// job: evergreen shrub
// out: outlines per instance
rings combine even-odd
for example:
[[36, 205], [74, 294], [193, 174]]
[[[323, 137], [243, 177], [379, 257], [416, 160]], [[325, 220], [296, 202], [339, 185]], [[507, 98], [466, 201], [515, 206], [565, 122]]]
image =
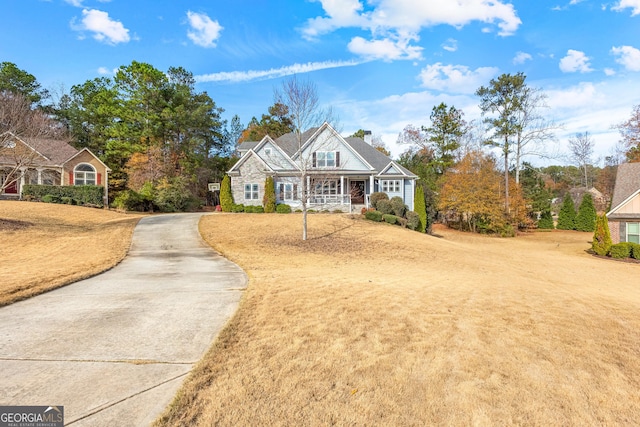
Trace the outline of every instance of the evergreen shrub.
[[575, 221], [575, 229], [579, 231], [592, 232], [595, 230], [595, 223], [597, 215], [592, 196], [590, 193], [586, 193], [583, 197], [582, 201], [578, 209], [578, 212]]
[[402, 198], [398, 196], [394, 196], [390, 201], [393, 212], [395, 216], [400, 217], [404, 217], [407, 210], [407, 206], [405, 205], [403, 200]]
[[612, 245], [610, 249], [610, 257], [617, 259], [629, 258], [631, 255], [631, 245], [627, 242], [623, 242], [616, 244]]
[[537, 223], [538, 229], [554, 229], [554, 224], [551, 212], [547, 210], [546, 210], [541, 213], [541, 214], [540, 218]]
[[265, 189], [263, 199], [264, 212], [271, 213], [275, 212], [276, 206], [276, 201], [275, 186], [274, 182], [273, 177], [267, 177], [265, 181]]
[[418, 227], [414, 230], [424, 233], [427, 229], [427, 209], [425, 195], [422, 184], [418, 183], [415, 187], [414, 196], [414, 208], [419, 218], [419, 222]]
[[35, 185], [31, 184], [23, 186], [23, 198], [27, 197], [33, 200], [43, 200], [44, 196], [49, 195], [53, 196], [53, 203], [59, 203], [63, 197], [68, 197], [76, 201], [78, 205], [83, 205], [99, 207], [103, 207], [104, 187], [102, 186], [85, 185], [71, 186], [43, 185]]
[[239, 213], [244, 212], [245, 206], [242, 204], [235, 204], [235, 203], [231, 205], [231, 209], [230, 212], [237, 213]]
[[407, 221], [406, 226], [411, 230], [418, 230], [418, 229], [420, 225], [420, 218], [418, 214], [416, 212], [412, 211], [408, 211], [407, 213], [406, 211], [406, 219]]
[[562, 206], [559, 212], [558, 217], [557, 229], [566, 230], [575, 230], [575, 225], [576, 215], [575, 206], [570, 194], [566, 192], [563, 202]]
[[398, 217], [394, 215], [390, 214], [383, 214], [382, 217], [383, 221], [390, 224], [397, 224], [398, 222]]
[[276, 207], [276, 212], [279, 213], [291, 213], [292, 211], [291, 206], [287, 204], [278, 204]]
[[380, 211], [383, 214], [393, 214], [394, 212], [393, 207], [390, 201], [388, 200], [382, 199], [377, 201], [376, 206], [376, 210]]
[[367, 211], [365, 214], [365, 218], [372, 221], [381, 222], [382, 220], [383, 214], [379, 211], [373, 210], [375, 211]]
[[608, 219], [604, 213], [603, 215], [597, 216], [595, 227], [594, 234], [592, 241], [592, 250], [597, 254], [603, 256], [607, 255], [612, 245], [612, 241], [608, 224]]
[[234, 202], [231, 190], [231, 181], [229, 176], [225, 175], [221, 183], [220, 194], [220, 204], [223, 212], [232, 212], [232, 207], [233, 209]]
[[370, 206], [374, 208], [374, 209], [378, 209], [377, 204], [379, 200], [389, 200], [389, 198], [387, 194], [383, 192], [375, 192], [370, 195]]
[[638, 260], [640, 260], [640, 244], [635, 243], [631, 243], [629, 244], [630, 248], [630, 254], [631, 258]]

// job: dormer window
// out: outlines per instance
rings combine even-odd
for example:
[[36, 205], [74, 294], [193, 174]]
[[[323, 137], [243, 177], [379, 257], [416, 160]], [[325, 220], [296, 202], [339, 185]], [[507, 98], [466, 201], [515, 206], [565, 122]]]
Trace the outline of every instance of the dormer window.
[[322, 168], [340, 167], [340, 159], [339, 152], [335, 151], [318, 151], [313, 153], [313, 167]]

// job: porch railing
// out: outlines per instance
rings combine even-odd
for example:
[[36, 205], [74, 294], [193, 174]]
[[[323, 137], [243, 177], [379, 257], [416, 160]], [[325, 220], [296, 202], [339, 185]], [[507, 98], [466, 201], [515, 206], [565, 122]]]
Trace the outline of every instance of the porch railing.
[[351, 195], [315, 195], [310, 197], [309, 204], [314, 205], [351, 205]]

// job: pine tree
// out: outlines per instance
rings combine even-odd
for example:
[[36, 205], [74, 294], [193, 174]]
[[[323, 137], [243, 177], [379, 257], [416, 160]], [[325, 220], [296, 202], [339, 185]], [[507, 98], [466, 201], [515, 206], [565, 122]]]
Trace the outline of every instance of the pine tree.
[[424, 233], [427, 228], [427, 218], [426, 203], [423, 189], [422, 184], [418, 184], [415, 186], [414, 201], [414, 210], [418, 215], [420, 219], [420, 223], [417, 229], [417, 231]]
[[595, 229], [595, 223], [597, 216], [596, 210], [593, 201], [593, 199], [590, 193], [586, 193], [583, 197], [583, 199], [579, 207], [578, 212], [576, 217], [575, 226], [576, 230], [580, 231], [593, 232]]
[[605, 214], [604, 214], [596, 218], [594, 235], [592, 243], [592, 248], [595, 253], [602, 256], [607, 255], [612, 245], [612, 241], [608, 224], [608, 220]]
[[570, 194], [566, 193], [562, 206], [559, 213], [558, 218], [557, 229], [566, 230], [575, 230], [575, 225], [576, 215], [575, 206]]
[[265, 181], [265, 192], [263, 198], [264, 213], [274, 213], [276, 209], [276, 201], [275, 186], [273, 178], [269, 176]]
[[538, 230], [539, 229], [554, 229], [554, 224], [552, 216], [550, 211], [548, 210], [544, 210], [541, 214], [540, 218], [537, 223]]
[[229, 175], [225, 175], [223, 179], [221, 184], [220, 195], [220, 200], [221, 208], [223, 212], [231, 212], [234, 202], [231, 189], [231, 183]]

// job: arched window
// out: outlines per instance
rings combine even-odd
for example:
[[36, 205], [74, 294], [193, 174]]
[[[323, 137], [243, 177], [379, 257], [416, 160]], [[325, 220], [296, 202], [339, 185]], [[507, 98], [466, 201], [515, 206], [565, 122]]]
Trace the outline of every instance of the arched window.
[[84, 163], [76, 166], [74, 170], [74, 185], [96, 185], [96, 172], [94, 167], [89, 164]]

